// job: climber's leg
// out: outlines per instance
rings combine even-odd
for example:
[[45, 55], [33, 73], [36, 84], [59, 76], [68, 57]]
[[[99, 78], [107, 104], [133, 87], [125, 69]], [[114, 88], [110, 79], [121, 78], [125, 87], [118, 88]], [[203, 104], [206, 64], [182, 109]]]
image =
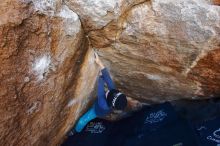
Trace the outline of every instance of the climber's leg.
[[81, 132], [83, 129], [87, 124], [89, 122], [97, 117], [96, 113], [95, 112], [95, 107], [93, 106], [92, 108], [81, 117], [77, 123], [75, 128], [76, 132]]

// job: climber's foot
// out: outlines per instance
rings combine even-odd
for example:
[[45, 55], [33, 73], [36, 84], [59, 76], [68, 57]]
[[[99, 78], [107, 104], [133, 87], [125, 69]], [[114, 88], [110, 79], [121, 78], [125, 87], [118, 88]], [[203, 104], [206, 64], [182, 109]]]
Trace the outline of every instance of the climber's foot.
[[75, 128], [72, 128], [67, 134], [67, 136], [72, 136], [76, 135], [77, 132], [76, 132]]

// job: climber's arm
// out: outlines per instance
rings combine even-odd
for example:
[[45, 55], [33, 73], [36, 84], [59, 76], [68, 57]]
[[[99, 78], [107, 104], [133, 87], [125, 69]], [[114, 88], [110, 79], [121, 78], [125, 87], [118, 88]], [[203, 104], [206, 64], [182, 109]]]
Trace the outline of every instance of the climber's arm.
[[103, 79], [106, 83], [108, 87], [109, 90], [115, 89], [115, 85], [111, 78], [109, 73], [107, 69], [108, 68], [103, 68], [101, 71]]
[[107, 109], [108, 107], [106, 100], [104, 86], [104, 82], [102, 77], [100, 76], [99, 75], [98, 82], [98, 88], [97, 92], [99, 93], [97, 93], [98, 99], [98, 103], [103, 109]]
[[100, 66], [102, 75], [101, 76], [106, 83], [108, 87], [109, 90], [114, 89], [115, 89], [115, 86], [113, 82], [107, 69], [103, 64], [99, 58], [100, 57], [96, 54], [98, 53], [95, 53], [95, 59], [96, 63]]
[[98, 54], [95, 52], [94, 51], [95, 61], [99, 66], [100, 66], [101, 70], [105, 68], [105, 67], [99, 58]]

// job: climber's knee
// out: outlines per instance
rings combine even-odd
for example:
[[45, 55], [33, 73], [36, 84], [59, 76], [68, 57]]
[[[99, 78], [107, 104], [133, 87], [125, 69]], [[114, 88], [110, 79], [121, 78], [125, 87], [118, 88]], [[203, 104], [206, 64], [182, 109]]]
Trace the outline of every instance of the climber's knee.
[[85, 124], [83, 120], [84, 119], [80, 119], [77, 123], [76, 128], [75, 126], [75, 130], [78, 132], [82, 132], [80, 131], [84, 128]]
[[84, 123], [84, 121], [81, 117], [79, 121], [78, 120], [78, 125], [83, 125]]

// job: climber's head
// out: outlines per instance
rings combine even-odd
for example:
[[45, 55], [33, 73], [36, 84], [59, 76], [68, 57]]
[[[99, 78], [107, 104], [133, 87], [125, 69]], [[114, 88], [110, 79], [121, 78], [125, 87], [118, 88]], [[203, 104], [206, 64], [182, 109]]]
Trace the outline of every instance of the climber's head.
[[108, 90], [107, 97], [107, 102], [109, 107], [111, 107], [116, 110], [122, 110], [126, 108], [127, 104], [127, 100], [126, 95], [122, 93], [118, 90], [114, 89], [113, 89], [109, 91]]

